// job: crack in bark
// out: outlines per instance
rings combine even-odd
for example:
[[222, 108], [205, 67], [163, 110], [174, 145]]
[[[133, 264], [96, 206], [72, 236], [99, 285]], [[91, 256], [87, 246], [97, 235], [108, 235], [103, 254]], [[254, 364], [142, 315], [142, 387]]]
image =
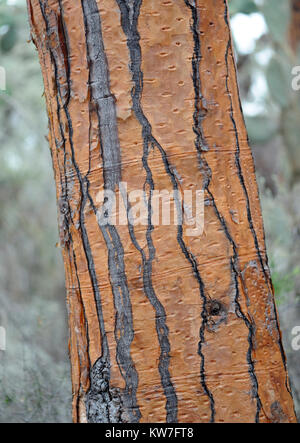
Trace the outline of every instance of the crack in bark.
[[115, 99], [110, 90], [108, 65], [103, 42], [101, 20], [97, 4], [95, 0], [81, 0], [83, 12], [86, 32], [86, 42], [88, 50], [89, 67], [90, 75], [90, 87], [93, 100], [96, 104], [99, 122], [99, 132], [101, 144], [104, 174], [105, 189], [114, 190], [121, 180], [121, 157], [116, 114]]
[[[73, 261], [75, 270], [75, 274], [77, 281], [79, 293], [80, 301], [80, 306], [82, 306], [82, 310], [83, 314], [85, 327], [86, 331], [86, 340], [87, 338], [86, 347], [86, 351], [88, 363], [87, 371], [89, 371], [91, 367], [91, 364], [89, 352], [89, 331], [87, 317], [83, 299], [82, 294], [80, 281], [78, 273], [77, 263], [75, 251], [74, 250], [72, 246], [73, 257]], [[76, 405], [77, 417], [77, 421], [80, 415], [79, 409], [80, 395], [78, 395]], [[79, 358], [81, 363], [82, 363], [80, 353], [78, 353]], [[72, 238], [70, 234], [71, 240], [71, 244], [73, 244]], [[80, 369], [82, 366], [80, 363]], [[70, 260], [71, 262], [71, 258], [70, 256]], [[78, 344], [78, 339], [77, 342]]]
[[115, 321], [115, 331], [114, 331], [117, 347], [116, 358], [121, 374], [124, 379], [126, 384], [125, 389], [122, 393], [124, 397], [122, 401], [131, 418], [126, 420], [135, 423], [140, 422], [141, 414], [137, 405], [136, 395], [138, 386], [138, 374], [135, 368], [130, 352], [130, 347], [134, 337], [134, 333], [132, 315], [132, 309], [125, 270], [124, 255], [124, 249], [116, 227], [105, 221], [105, 215], [97, 210], [89, 193], [88, 194], [90, 204], [96, 217], [108, 251], [108, 260], [112, 291], [114, 296], [114, 305], [116, 310]]
[[[69, 240], [69, 222], [71, 217], [71, 213], [68, 198], [68, 182], [66, 162], [66, 150], [64, 133], [61, 121], [60, 114], [62, 107], [60, 101], [65, 104], [69, 97], [66, 85], [66, 78], [67, 80], [65, 59], [61, 49], [61, 40], [60, 36], [63, 31], [63, 26], [58, 15], [57, 17], [53, 11], [48, 11], [51, 15], [52, 26], [50, 23], [48, 17], [47, 19], [46, 9], [50, 9], [46, 1], [41, 8], [41, 11], [45, 22], [47, 35], [49, 40], [46, 42], [54, 69], [54, 77], [56, 81], [55, 86], [56, 86], [58, 93], [56, 97], [57, 110], [56, 111], [59, 126], [60, 140], [56, 138], [54, 129], [53, 133], [56, 149], [56, 157], [59, 167], [61, 194], [58, 202], [59, 216], [59, 225], [60, 243], [62, 247], [65, 247]], [[63, 166], [64, 180], [62, 175], [59, 158], [59, 154], [58, 154], [63, 146], [64, 160]], [[53, 50], [49, 42], [56, 42], [55, 50]], [[61, 81], [63, 81], [63, 88], [61, 85]], [[52, 34], [54, 38], [50, 38]], [[59, 79], [63, 80], [57, 81]]]
[[200, 70], [199, 65], [202, 59], [200, 38], [199, 31], [200, 24], [196, 1], [192, 1], [184, 0], [187, 6], [191, 9], [192, 17], [192, 30], [194, 41], [194, 53], [192, 61], [193, 80], [195, 93], [195, 101], [194, 124], [194, 131], [196, 134], [195, 146], [198, 152], [199, 166], [203, 173], [204, 190], [207, 192], [211, 201], [215, 212], [228, 240], [232, 247], [233, 255], [230, 260], [231, 270], [234, 279], [236, 295], [235, 296], [236, 315], [243, 320], [248, 330], [248, 340], [249, 346], [247, 356], [248, 369], [252, 385], [252, 395], [256, 400], [257, 404], [255, 421], [259, 422], [259, 416], [262, 406], [258, 391], [258, 381], [256, 375], [254, 362], [252, 356], [254, 348], [255, 326], [254, 322], [249, 320], [242, 310], [239, 302], [240, 294], [238, 282], [241, 277], [238, 263], [239, 259], [236, 245], [229, 231], [229, 229], [224, 218], [218, 210], [214, 197], [209, 188], [212, 175], [211, 169], [206, 160], [202, 155], [202, 152], [209, 150], [204, 141], [203, 129], [202, 128], [202, 121], [204, 117], [200, 110], [201, 108], [200, 104], [203, 102], [204, 98], [201, 91], [201, 87]]
[[[62, 108], [61, 102], [66, 104], [70, 98], [65, 86], [63, 94], [59, 78], [57, 65], [60, 64], [60, 78], [63, 77], [65, 79], [64, 84], [66, 84], [67, 74], [66, 76], [67, 68], [65, 64], [61, 62], [60, 39], [60, 35], [63, 34], [64, 24], [61, 17], [56, 15], [51, 10], [53, 24], [50, 26], [47, 14], [49, 11], [47, 2], [39, 2], [40, 9], [45, 23], [47, 35], [49, 39], [46, 43], [48, 43], [48, 48], [54, 71], [55, 85], [57, 90], [56, 99], [57, 108], [56, 112], [59, 128], [60, 136], [60, 140], [56, 139], [54, 126], [52, 129], [56, 148], [56, 158], [59, 170], [59, 181], [61, 194], [58, 200], [60, 243], [62, 248], [68, 247], [68, 251], [70, 263], [73, 263], [78, 286], [80, 302], [84, 319], [84, 323], [86, 328], [86, 347], [85, 349], [87, 365], [87, 371], [91, 364], [89, 354], [89, 336], [87, 318], [85, 310], [77, 268], [76, 255], [72, 245], [74, 244], [70, 230], [70, 223], [74, 225], [74, 221], [72, 217], [68, 195], [68, 177], [66, 165], [66, 141], [60, 115]], [[73, 395], [77, 395], [76, 402], [76, 419], [79, 420], [79, 414], [80, 390]], [[53, 51], [50, 46], [49, 42], [51, 38], [51, 34], [55, 34], [56, 48], [58, 52]], [[78, 358], [82, 363], [82, 348], [76, 335], [76, 339], [78, 350]], [[63, 168], [64, 182], [62, 174], [59, 153], [62, 147], [64, 157]], [[33, 13], [30, 1], [29, 5], [33, 24]], [[49, 127], [51, 131], [51, 122], [49, 117]], [[73, 261], [71, 256], [71, 247], [72, 249]], [[72, 291], [76, 290], [73, 286]], [[37, 47], [37, 41], [34, 42]], [[53, 111], [50, 115], [54, 115]], [[44, 55], [42, 54], [44, 62]]]
[[[121, 180], [120, 149], [118, 134], [115, 102], [110, 90], [109, 72], [103, 43], [101, 21], [99, 10], [95, 0], [82, 0], [82, 6], [86, 35], [86, 43], [89, 66], [89, 85], [91, 92], [91, 98], [96, 105], [103, 163], [104, 186], [105, 190], [114, 190]], [[137, 404], [136, 395], [138, 384], [138, 375], [131, 357], [130, 349], [134, 336], [131, 301], [126, 276], [124, 258], [124, 249], [116, 227], [110, 224], [102, 210], [98, 212], [87, 189], [87, 195], [101, 231], [108, 251], [108, 265], [116, 312], [115, 323], [115, 337], [117, 344], [117, 351], [116, 356], [121, 374], [126, 383], [123, 402], [127, 410], [131, 422], [139, 422], [141, 415]]]
[[193, 34], [194, 46], [194, 50], [192, 60], [192, 75], [195, 93], [195, 97], [194, 100], [195, 104], [194, 117], [194, 123], [193, 130], [196, 135], [196, 139], [197, 147], [199, 151], [208, 151], [208, 146], [204, 134], [202, 126], [202, 122], [206, 115], [207, 111], [205, 98], [202, 93], [202, 89], [201, 80], [199, 73], [199, 65], [202, 59], [200, 39], [199, 32], [199, 18], [196, 4], [196, 0], [184, 0], [187, 7], [191, 10], [192, 18], [192, 23], [191, 30]]
[[[225, 61], [227, 70], [226, 81], [226, 87], [230, 103], [230, 116], [234, 130], [236, 142], [236, 151], [235, 156], [238, 175], [246, 200], [247, 217], [249, 225], [254, 241], [255, 247], [264, 278], [272, 298], [273, 309], [277, 330], [278, 338], [277, 342], [279, 347], [286, 375], [286, 387], [292, 398], [292, 393], [289, 385], [287, 369], [287, 364], [281, 336], [277, 311], [273, 294], [273, 287], [269, 273], [266, 270], [259, 244], [252, 217], [250, 205], [250, 199], [243, 174], [240, 159], [240, 147], [238, 131], [234, 116], [232, 99], [229, 88], [229, 64], [228, 59], [231, 46], [231, 34], [228, 16], [228, 10], [227, 1], [224, 0], [225, 9], [224, 16], [225, 21], [229, 34], [229, 38], [225, 56]], [[240, 106], [242, 113], [241, 101]]]
[[[88, 236], [85, 225], [84, 215], [84, 211], [87, 199], [87, 181], [86, 177], [83, 178], [75, 158], [75, 152], [73, 144], [73, 129], [68, 107], [69, 101], [62, 98], [63, 102], [62, 107], [68, 123], [69, 133], [69, 138], [71, 150], [72, 161], [76, 172], [80, 187], [81, 197], [79, 215], [79, 226], [82, 234], [83, 246], [86, 258], [95, 300], [100, 331], [102, 344], [102, 354], [100, 358], [101, 362], [106, 368], [110, 368], [110, 358], [107, 338], [105, 328], [101, 301], [101, 297], [92, 254]], [[49, 38], [53, 28], [51, 28], [49, 21], [49, 17], [46, 10], [48, 7], [47, 1], [39, 0], [40, 7], [46, 27]], [[54, 67], [55, 81], [60, 94], [61, 88], [60, 80], [57, 74], [57, 63], [56, 61], [58, 56], [54, 49], [50, 46], [49, 49]], [[69, 69], [65, 73], [69, 91], [71, 90], [70, 79], [70, 74]], [[53, 11], [52, 17], [56, 17]]]
[[[115, 337], [121, 332], [121, 338], [117, 340], [117, 359], [122, 375], [126, 382], [124, 406], [132, 410], [133, 414], [122, 412], [122, 420], [134, 422], [139, 420], [140, 414], [136, 404], [136, 393], [138, 378], [130, 356], [130, 345], [133, 338], [132, 315], [128, 288], [123, 297], [124, 307], [117, 287], [125, 275], [123, 262], [122, 268], [115, 273], [114, 258], [119, 257], [123, 260], [122, 251], [118, 252], [121, 244], [114, 227], [107, 227], [114, 241], [108, 244], [108, 235], [102, 230], [109, 252], [110, 273], [112, 277], [112, 287], [114, 295], [114, 301], [117, 312], [116, 317], [116, 326]], [[95, 365], [101, 364], [107, 371], [110, 366], [109, 350], [104, 325], [100, 295], [92, 253], [84, 220], [84, 210], [88, 199], [93, 206], [91, 197], [88, 192], [89, 185], [88, 172], [83, 178], [75, 161], [74, 147], [72, 142], [73, 130], [68, 108], [70, 93], [69, 65], [62, 65], [62, 53], [55, 50], [61, 46], [57, 43], [56, 47], [49, 47], [54, 70], [57, 89], [63, 105], [61, 105], [57, 97], [58, 109], [57, 113], [62, 139], [58, 146], [64, 146], [64, 153], [66, 142], [60, 117], [60, 111], [64, 110], [68, 123], [72, 156], [72, 161], [76, 171], [80, 186], [81, 195], [80, 212], [80, 227], [82, 234], [84, 251], [87, 261], [95, 298], [102, 339], [102, 355]], [[92, 405], [96, 398], [95, 379], [86, 398], [88, 417], [91, 421], [102, 420], [101, 416], [105, 402], [99, 401], [107, 397], [99, 397], [98, 412]], [[40, 2], [41, 9], [46, 25], [49, 39], [54, 32], [58, 40], [58, 22], [62, 17], [56, 15], [52, 10], [45, 12], [48, 7], [47, 2]], [[59, 201], [61, 217], [61, 230], [69, 233], [69, 220], [71, 216], [66, 182], [64, 187], [62, 182], [63, 194]], [[114, 102], [110, 101], [103, 105], [101, 93], [95, 100], [98, 106], [98, 118], [104, 113], [109, 120], [109, 124], [115, 113]], [[119, 175], [114, 176], [110, 163], [106, 161], [106, 174], [104, 178], [106, 185], [106, 189], [111, 189], [119, 180]], [[102, 146], [106, 145], [106, 154], [110, 147], [105, 136], [114, 130], [110, 124], [106, 127], [106, 119], [98, 125], [107, 130], [102, 139]], [[102, 79], [100, 86], [104, 88], [104, 98], [113, 98], [105, 96], [110, 83]], [[116, 415], [110, 416], [107, 411], [106, 419], [116, 420]], [[65, 33], [64, 37], [66, 52], [68, 48]], [[50, 27], [49, 19], [47, 12], [51, 15], [52, 22]], [[97, 95], [97, 83], [94, 83], [94, 91]], [[118, 241], [117, 249], [113, 249], [117, 239]], [[109, 412], [110, 405], [108, 402], [106, 407]], [[101, 63], [107, 60], [102, 58]], [[111, 180], [112, 176], [117, 182]], [[114, 389], [109, 387], [109, 392]], [[63, 89], [61, 84], [63, 78]], [[112, 105], [113, 111], [109, 109]]]
[[[148, 226], [146, 234], [147, 245], [149, 254], [148, 260], [144, 251], [139, 245], [136, 239], [133, 226], [131, 224], [128, 216], [128, 225], [131, 238], [134, 245], [140, 253], [142, 257], [143, 269], [143, 278], [144, 290], [147, 297], [154, 309], [156, 314], [156, 329], [161, 351], [159, 361], [159, 371], [166, 399], [167, 422], [177, 422], [177, 396], [171, 378], [169, 371], [170, 355], [170, 344], [168, 336], [169, 332], [166, 322], [166, 311], [155, 293], [152, 283], [152, 263], [155, 257], [155, 249], [152, 239], [152, 231], [153, 231], [151, 210], [152, 211], [151, 196], [154, 189], [154, 183], [151, 170], [148, 164], [149, 147], [158, 147], [162, 153], [162, 149], [152, 135], [151, 127], [141, 107], [141, 94], [143, 81], [141, 67], [141, 50], [139, 42], [140, 38], [137, 28], [138, 19], [142, 2], [141, 0], [117, 0], [121, 15], [121, 24], [124, 32], [127, 38], [127, 44], [130, 56], [130, 65], [134, 86], [132, 90], [133, 109], [138, 120], [141, 125], [144, 143], [143, 152], [143, 166], [146, 172], [145, 190], [147, 184], [150, 189], [150, 195], [148, 199]], [[127, 203], [129, 209], [128, 198], [124, 197]]]

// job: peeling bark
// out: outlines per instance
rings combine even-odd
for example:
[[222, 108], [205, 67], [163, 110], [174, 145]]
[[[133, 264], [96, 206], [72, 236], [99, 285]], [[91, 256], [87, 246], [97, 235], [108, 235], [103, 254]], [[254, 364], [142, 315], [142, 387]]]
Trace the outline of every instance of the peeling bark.
[[[267, 422], [296, 421], [265, 248], [264, 234], [254, 167], [240, 104], [226, 1], [182, 0], [165, 1], [121, 0], [27, 0], [33, 40], [38, 50], [44, 81], [49, 124], [49, 138], [57, 190], [61, 244], [65, 266], [70, 329], [70, 349], [73, 391], [73, 418], [75, 422]], [[174, 191], [174, 205], [179, 210], [181, 206], [180, 196], [186, 189], [203, 190], [205, 198], [205, 226], [203, 236], [192, 237], [187, 234], [188, 226], [179, 216], [177, 226], [154, 226], [151, 213], [153, 206], [152, 194], [155, 189]], [[114, 190], [127, 204], [127, 224], [109, 224], [105, 208], [108, 192]], [[144, 188], [148, 213], [146, 226], [135, 226], [131, 221], [129, 191]], [[121, 188], [120, 181], [127, 182], [127, 191]]]

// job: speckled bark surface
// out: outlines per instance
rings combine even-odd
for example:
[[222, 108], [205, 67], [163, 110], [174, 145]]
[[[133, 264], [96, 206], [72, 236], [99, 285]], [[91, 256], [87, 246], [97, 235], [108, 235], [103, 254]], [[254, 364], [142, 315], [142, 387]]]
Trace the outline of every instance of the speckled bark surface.
[[[229, 26], [227, 4], [222, 0], [81, 0], [27, 0], [33, 39], [38, 49], [44, 80], [50, 132], [49, 138], [57, 187], [60, 239], [64, 257], [70, 327], [70, 352], [72, 367], [74, 421], [109, 422], [292, 422], [295, 418], [265, 248], [264, 234], [254, 168], [240, 105]], [[120, 179], [128, 184], [127, 192], [136, 189], [145, 189], [151, 211], [151, 189], [165, 189], [170, 191], [203, 190], [205, 197], [205, 223], [203, 236], [188, 236], [186, 223], [175, 226], [152, 226], [150, 216], [146, 226], [100, 224], [104, 201], [99, 198], [99, 191], [114, 189], [118, 194]]]

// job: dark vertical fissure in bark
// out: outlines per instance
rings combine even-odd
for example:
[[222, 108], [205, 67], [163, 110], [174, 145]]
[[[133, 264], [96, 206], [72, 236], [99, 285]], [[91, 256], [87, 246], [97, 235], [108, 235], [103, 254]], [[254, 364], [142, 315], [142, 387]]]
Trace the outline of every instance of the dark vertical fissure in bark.
[[99, 123], [99, 134], [101, 142], [104, 176], [105, 189], [114, 190], [121, 180], [121, 157], [116, 114], [115, 99], [110, 90], [109, 70], [103, 42], [101, 20], [97, 4], [95, 0], [82, 0], [82, 6], [84, 18], [86, 34], [86, 44], [88, 52], [89, 65], [90, 87], [92, 99], [96, 105]]
[[195, 95], [194, 130], [196, 135], [195, 144], [198, 153], [199, 165], [203, 173], [203, 177], [204, 189], [207, 193], [211, 202], [217, 217], [232, 248], [233, 252], [230, 262], [231, 271], [235, 287], [235, 311], [237, 316], [243, 320], [248, 330], [248, 340], [249, 346], [246, 357], [249, 369], [248, 369], [252, 385], [252, 395], [256, 400], [257, 407], [255, 420], [258, 422], [262, 404], [258, 392], [258, 383], [255, 371], [254, 361], [252, 355], [254, 348], [255, 327], [254, 323], [249, 321], [247, 317], [243, 312], [239, 303], [240, 293], [238, 281], [241, 277], [241, 273], [239, 269], [239, 260], [237, 247], [231, 235], [228, 227], [224, 218], [219, 211], [212, 193], [209, 188], [212, 175], [211, 169], [206, 160], [203, 156], [203, 152], [208, 150], [203, 131], [202, 122], [205, 117], [205, 99], [202, 93], [200, 74], [200, 65], [202, 57], [201, 53], [200, 26], [199, 14], [197, 9], [197, 5], [195, 1], [184, 0], [187, 6], [191, 9], [192, 19], [192, 30], [194, 41], [194, 52], [192, 62], [193, 81], [194, 85]]
[[[58, 203], [60, 236], [61, 247], [64, 248], [68, 243], [70, 261], [74, 266], [75, 274], [78, 286], [79, 296], [86, 328], [86, 337], [87, 343], [85, 351], [88, 363], [88, 368], [90, 367], [89, 344], [89, 335], [87, 319], [85, 308], [82, 296], [81, 287], [78, 273], [76, 257], [73, 247], [73, 239], [70, 230], [70, 223], [74, 224], [68, 196], [68, 174], [67, 165], [66, 142], [63, 126], [60, 115], [64, 108], [68, 104], [70, 96], [70, 90], [65, 87], [68, 76], [68, 68], [65, 64], [62, 70], [62, 65], [59, 73], [58, 65], [65, 61], [64, 56], [62, 53], [62, 48], [58, 45], [55, 51], [49, 47], [51, 61], [53, 65], [55, 82], [57, 90], [56, 101], [57, 109], [56, 113], [59, 127], [60, 139], [56, 138], [54, 129], [51, 126], [51, 122], [49, 118], [49, 128], [53, 131], [53, 135], [55, 140], [56, 156], [59, 172], [60, 195]], [[49, 7], [47, 1], [43, 2], [39, 1], [40, 8], [45, 24], [48, 37], [53, 33], [58, 44], [61, 35], [64, 31], [63, 21], [59, 23], [60, 17], [55, 17], [55, 26], [51, 28], [46, 9]], [[63, 177], [61, 167], [58, 153], [63, 148]], [[79, 405], [80, 395], [77, 395], [76, 408], [77, 419], [79, 416]], [[59, 74], [64, 76], [65, 83], [62, 85], [59, 79]], [[30, 14], [33, 20], [33, 13], [31, 4], [29, 1]], [[81, 362], [81, 354], [82, 350], [79, 350], [79, 358]], [[78, 350], [80, 347], [77, 337], [76, 338]], [[73, 287], [72, 291], [77, 289]]]
[[[130, 347], [134, 337], [134, 333], [132, 315], [132, 309], [126, 276], [124, 260], [124, 249], [117, 230], [114, 226], [104, 222], [102, 216], [99, 222], [99, 227], [101, 231], [108, 250], [108, 263], [110, 275], [110, 280], [114, 298], [114, 305], [116, 310], [115, 319], [115, 330], [114, 332], [117, 345], [116, 352], [116, 358], [121, 374], [125, 381], [125, 388], [123, 393], [123, 405], [126, 409], [130, 422], [134, 423], [139, 422], [141, 415], [137, 403], [136, 395], [138, 386], [138, 375], [130, 354]], [[89, 193], [88, 193], [90, 204], [97, 219], [99, 218], [99, 214]]]
[[[91, 98], [96, 106], [99, 128], [99, 134], [103, 164], [104, 186], [106, 190], [114, 191], [121, 181], [121, 167], [120, 148], [118, 134], [115, 100], [110, 90], [109, 71], [103, 41], [100, 16], [96, 0], [82, 0], [82, 7], [85, 26], [87, 54], [89, 66], [89, 85], [91, 93]], [[116, 357], [121, 374], [125, 381], [125, 387], [122, 397], [124, 412], [120, 419], [132, 422], [139, 422], [141, 415], [137, 404], [136, 395], [138, 384], [138, 375], [131, 357], [130, 347], [134, 337], [131, 300], [126, 277], [124, 258], [124, 249], [116, 227], [111, 224], [103, 209], [97, 211], [91, 196], [87, 190], [88, 199], [96, 217], [108, 251], [108, 265], [116, 312], [115, 317], [115, 337], [117, 344]]]
[[[62, 85], [58, 73], [58, 66], [61, 60], [55, 50], [50, 47], [50, 51], [55, 73], [55, 78], [60, 99], [62, 103], [59, 108], [59, 111], [63, 110], [67, 120], [72, 162], [79, 182], [81, 197], [79, 215], [79, 226], [82, 234], [83, 246], [86, 258], [94, 294], [101, 336], [102, 346], [102, 355], [96, 362], [92, 368], [90, 376], [91, 386], [87, 396], [87, 413], [89, 421], [104, 422], [114, 422], [122, 420], [122, 409], [123, 407], [118, 390], [110, 389], [109, 385], [110, 377], [110, 357], [108, 343], [105, 329], [100, 292], [91, 248], [87, 231], [85, 225], [85, 217], [84, 213], [86, 205], [89, 200], [89, 187], [88, 174], [82, 176], [75, 157], [75, 150], [73, 142], [73, 129], [72, 122], [69, 111], [69, 101], [71, 88], [70, 73], [69, 65], [65, 70], [64, 75], [65, 75], [66, 83]], [[40, 6], [46, 25], [49, 36], [58, 29], [51, 29], [46, 10], [48, 7], [47, 2], [40, 1]], [[66, 50], [68, 51], [68, 43], [64, 34]], [[59, 112], [59, 121], [60, 127], [62, 130], [62, 125]], [[69, 56], [65, 58], [69, 63]], [[55, 20], [59, 19], [55, 16]]]
[[[148, 224], [146, 236], [149, 258], [148, 260], [145, 253], [136, 240], [133, 227], [128, 218], [129, 231], [133, 243], [142, 256], [144, 291], [155, 311], [156, 319], [156, 328], [161, 351], [159, 362], [159, 370], [162, 384], [166, 398], [167, 422], [177, 422], [177, 396], [171, 378], [169, 371], [170, 353], [170, 344], [168, 336], [169, 332], [166, 320], [166, 311], [155, 293], [152, 283], [152, 263], [155, 257], [155, 247], [154, 247], [151, 234], [153, 230], [152, 221], [152, 204], [151, 195], [154, 189], [154, 183], [151, 170], [148, 163], [148, 157], [150, 148], [158, 145], [157, 141], [152, 137], [151, 127], [142, 110], [140, 101], [142, 89], [141, 54], [141, 50], [139, 42], [140, 38], [137, 28], [137, 24], [141, 5], [141, 0], [117, 0], [118, 5], [121, 13], [121, 25], [126, 36], [130, 57], [130, 68], [132, 73], [134, 85], [132, 92], [133, 109], [138, 120], [141, 125], [144, 143], [143, 162], [143, 166], [146, 172], [145, 193], [147, 184], [150, 189], [150, 195], [148, 199]], [[128, 209], [128, 200], [125, 196]]]
[[[73, 131], [72, 124], [68, 109], [68, 101], [64, 100], [60, 81], [57, 72], [57, 55], [54, 50], [50, 47], [51, 58], [54, 66], [55, 79], [59, 96], [62, 102], [58, 110], [61, 111], [63, 108], [68, 124], [70, 145], [71, 147], [73, 164], [78, 178], [83, 197], [80, 206], [80, 227], [83, 238], [83, 243], [86, 256], [91, 279], [93, 287], [99, 321], [103, 344], [103, 357], [109, 359], [109, 351], [108, 349], [104, 324], [100, 294], [97, 279], [94, 268], [93, 258], [91, 252], [89, 241], [85, 226], [83, 212], [85, 204], [86, 194], [84, 191], [83, 180], [78, 166], [76, 162], [72, 137], [73, 137]], [[45, 23], [49, 38], [55, 30], [51, 29], [46, 9], [48, 6], [46, 1], [39, 0], [41, 10]], [[68, 86], [70, 88], [69, 72], [65, 72]], [[59, 124], [62, 131], [62, 121], [61, 123], [60, 113], [58, 114]], [[63, 212], [70, 211], [69, 205], [67, 208], [63, 209]], [[63, 139], [65, 140], [64, 134]]]
[[[252, 217], [249, 196], [242, 170], [240, 159], [240, 146], [238, 130], [234, 116], [232, 97], [229, 88], [229, 63], [228, 58], [230, 49], [232, 45], [231, 40], [231, 35], [230, 26], [228, 18], [228, 10], [227, 1], [224, 0], [225, 9], [224, 16], [225, 22], [228, 29], [229, 37], [228, 43], [225, 56], [225, 61], [227, 70], [226, 81], [226, 87], [230, 103], [230, 116], [234, 130], [236, 142], [236, 152], [235, 156], [238, 175], [245, 196], [246, 202], [247, 216], [250, 230], [252, 234], [256, 251], [264, 278], [269, 291], [272, 297], [273, 308], [273, 312], [275, 319], [278, 337], [278, 340], [277, 340], [281, 355], [286, 374], [286, 388], [292, 397], [292, 393], [289, 385], [286, 358], [281, 337], [278, 316], [273, 295], [272, 284], [270, 276], [266, 269], [268, 263], [264, 263]], [[230, 57], [233, 57], [232, 53]]]

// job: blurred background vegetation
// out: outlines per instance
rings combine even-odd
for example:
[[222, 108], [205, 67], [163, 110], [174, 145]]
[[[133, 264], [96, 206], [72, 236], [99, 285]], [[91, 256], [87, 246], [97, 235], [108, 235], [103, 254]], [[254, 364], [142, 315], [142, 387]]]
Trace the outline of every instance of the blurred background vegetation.
[[[5, 327], [7, 332], [7, 351], [0, 351], [0, 422], [70, 422], [71, 385], [67, 346], [68, 339], [63, 267], [60, 250], [55, 246], [58, 240], [54, 183], [50, 155], [46, 139], [47, 121], [39, 63], [33, 44], [27, 44], [30, 38], [25, 0], [0, 0], [0, 65], [5, 68], [7, 75], [7, 91], [0, 91], [0, 289], [0, 325]], [[300, 324], [300, 92], [292, 89], [292, 67], [300, 64], [298, 38], [300, 24], [291, 5], [299, 0], [229, 0], [243, 107], [257, 169], [265, 224], [268, 250], [296, 407], [300, 416], [300, 376], [299, 351], [292, 351], [291, 344], [293, 327]]]

